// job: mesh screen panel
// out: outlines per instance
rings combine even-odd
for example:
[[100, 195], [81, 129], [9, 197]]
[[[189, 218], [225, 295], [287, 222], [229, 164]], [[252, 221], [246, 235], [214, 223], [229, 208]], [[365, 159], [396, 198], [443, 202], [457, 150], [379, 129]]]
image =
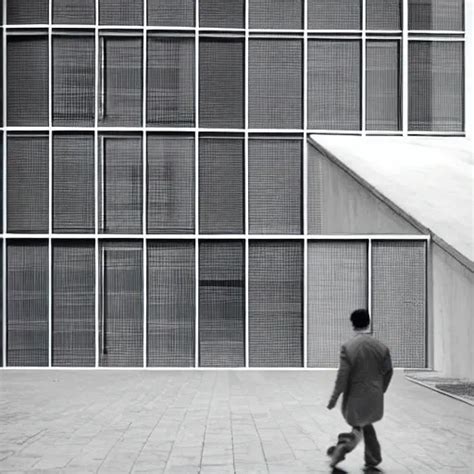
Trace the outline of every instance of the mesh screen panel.
[[361, 105], [361, 43], [357, 40], [310, 40], [308, 44], [308, 127], [315, 129], [346, 130], [360, 130]]
[[369, 30], [401, 30], [401, 24], [402, 0], [366, 0], [366, 28]]
[[95, 45], [94, 34], [77, 36], [53, 36], [53, 126], [94, 126], [94, 120], [95, 59], [94, 55]]
[[92, 133], [67, 134], [55, 133], [53, 140], [53, 231], [60, 233], [85, 233], [94, 232], [95, 221], [94, 196], [95, 192], [94, 173], [94, 137]]
[[143, 0], [99, 0], [99, 24], [104, 25], [143, 25]]
[[142, 243], [135, 241], [110, 241], [101, 243], [100, 252], [101, 286], [100, 295], [99, 338], [99, 365], [107, 367], [141, 367], [143, 363], [143, 268]]
[[300, 234], [302, 229], [302, 140], [294, 139], [280, 139], [250, 139], [248, 146], [248, 174], [249, 226], [250, 232], [256, 234]]
[[99, 124], [106, 126], [140, 126], [142, 121], [142, 88], [143, 84], [142, 61], [142, 39], [134, 37], [121, 37], [102, 35], [100, 45], [101, 63], [102, 63], [100, 83], [101, 87], [99, 111]]
[[199, 247], [199, 366], [204, 367], [242, 367], [245, 363], [245, 284], [244, 241], [201, 241]]
[[424, 30], [459, 31], [464, 29], [464, 0], [408, 0], [408, 26], [409, 30]]
[[409, 96], [408, 127], [410, 131], [462, 131], [464, 127], [464, 69], [463, 64], [464, 48], [462, 43], [452, 42], [415, 41], [409, 42], [408, 59], [408, 92]]
[[[1, 313], [0, 320], [0, 363], [2, 367], [6, 366], [6, 362], [3, 357], [4, 349], [3, 351], [4, 346], [3, 343], [4, 337], [3, 339], [4, 331], [3, 329], [4, 325], [4, 318], [5, 318], [3, 309], [4, 301], [3, 296], [0, 300], [0, 309]], [[2, 265], [2, 270], [0, 273], [0, 283], [3, 289], [3, 279], [7, 276], [3, 273], [3, 249], [0, 256], [0, 265]], [[3, 248], [3, 239], [1, 239], [0, 242], [2, 245], [2, 250]]]
[[339, 362], [340, 345], [353, 335], [352, 327], [349, 318], [352, 311], [359, 308], [367, 308], [367, 280], [368, 276], [367, 267], [367, 243], [355, 241], [313, 241], [308, 244], [308, 338], [307, 361], [308, 367], [337, 367]]
[[8, 232], [25, 232], [47, 233], [49, 216], [48, 205], [48, 173], [49, 169], [48, 146], [48, 135], [13, 135], [9, 134], [8, 139], [7, 176], [7, 224]]
[[48, 366], [48, 244], [46, 240], [25, 241], [15, 240], [7, 243], [7, 366]]
[[140, 135], [100, 135], [99, 140], [99, 167], [100, 171], [99, 186], [99, 203], [100, 209], [99, 213], [100, 221], [99, 226], [101, 232], [122, 233], [142, 233], [143, 182], [142, 169], [142, 139]]
[[302, 44], [301, 40], [281, 39], [251, 39], [249, 46], [249, 52], [248, 79], [249, 83], [248, 100], [249, 128], [302, 128]]
[[195, 166], [194, 150], [195, 146], [194, 135], [161, 135], [149, 134], [147, 140], [147, 230], [151, 233], [194, 233], [195, 210], [194, 206], [195, 190], [194, 170]]
[[148, 366], [175, 367], [193, 367], [195, 359], [195, 253], [193, 241], [175, 241], [149, 240], [147, 245], [148, 255], [148, 285], [147, 334], [148, 340], [147, 344]]
[[366, 99], [367, 103], [366, 112], [366, 130], [400, 130], [400, 102], [401, 98], [400, 89], [400, 45], [399, 41], [367, 41], [366, 70], [367, 68], [366, 85]]
[[425, 255], [426, 245], [424, 241], [374, 241], [372, 252], [372, 305], [373, 331], [375, 336], [389, 346], [393, 363], [397, 367], [404, 367], [421, 368], [426, 366], [425, 352], [426, 308], [426, 259]]
[[94, 367], [95, 363], [95, 245], [93, 240], [87, 241], [54, 241], [53, 252], [52, 334], [52, 366]]
[[202, 38], [200, 42], [199, 65], [199, 123], [201, 127], [220, 128], [244, 128], [244, 43], [242, 39], [227, 40], [212, 38]]
[[199, 154], [199, 224], [201, 233], [224, 233], [239, 234], [244, 232], [244, 143], [242, 139], [232, 138], [200, 138]]
[[7, 44], [7, 125], [12, 126], [48, 126], [48, 36], [8, 36]]
[[245, 0], [199, 0], [199, 21], [200, 27], [233, 28], [244, 28], [245, 4]]
[[147, 5], [148, 15], [147, 19], [150, 26], [194, 26], [194, 10], [195, 12], [194, 0], [148, 0]]
[[298, 241], [251, 241], [249, 248], [249, 316], [249, 366], [254, 367], [301, 367], [303, 363], [303, 243]]
[[[49, 20], [49, 0], [7, 0], [7, 23], [10, 24], [47, 24]], [[2, 5], [3, 8], [3, 4], [6, 0], [3, 0]]]
[[320, 29], [324, 30], [339, 29], [345, 30], [348, 29], [354, 30], [361, 29], [361, 17], [362, 9], [361, 0], [308, 0], [308, 29]]
[[194, 107], [195, 55], [194, 38], [185, 36], [179, 37], [157, 36], [149, 35], [148, 40], [147, 65], [147, 125], [190, 127], [194, 126]]
[[53, 23], [58, 24], [88, 24], [93, 25], [95, 22], [95, 0], [53, 0]]
[[303, 0], [249, 0], [249, 24], [250, 28], [259, 29], [299, 29], [303, 27]]

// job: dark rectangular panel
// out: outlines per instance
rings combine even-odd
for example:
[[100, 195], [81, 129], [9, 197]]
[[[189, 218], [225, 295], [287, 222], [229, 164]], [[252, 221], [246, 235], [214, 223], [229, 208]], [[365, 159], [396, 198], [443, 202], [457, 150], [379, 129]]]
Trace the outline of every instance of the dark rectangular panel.
[[402, 4], [402, 0], [366, 0], [366, 26], [367, 30], [401, 30]]
[[148, 40], [147, 65], [147, 124], [152, 126], [173, 127], [194, 127], [195, 65], [195, 55], [194, 38], [187, 36], [162, 36], [149, 35]]
[[244, 128], [244, 39], [201, 38], [200, 42], [199, 67], [199, 122], [201, 127], [220, 128]]
[[303, 87], [302, 40], [286, 39], [251, 39], [249, 46], [249, 89], [248, 93], [249, 99], [248, 111], [250, 128], [284, 128], [295, 129], [302, 127], [302, 91]]
[[104, 25], [143, 25], [143, 0], [99, 0], [99, 24]]
[[95, 0], [53, 0], [53, 24], [69, 24], [76, 25], [87, 24], [91, 25], [95, 24]]
[[99, 365], [105, 367], [141, 367], [143, 363], [143, 266], [142, 243], [137, 241], [118, 241], [102, 241], [100, 248], [100, 306], [99, 329]]
[[362, 26], [362, 0], [308, 0], [308, 29], [331, 30], [360, 30]]
[[408, 127], [410, 131], [464, 131], [464, 45], [460, 42], [414, 41], [409, 43], [408, 58], [408, 92], [409, 96]]
[[245, 254], [244, 241], [201, 241], [199, 245], [199, 363], [200, 367], [243, 367], [245, 363], [245, 267], [244, 258]]
[[194, 0], [147, 0], [148, 20], [148, 26], [194, 26], [195, 10]]
[[408, 0], [408, 30], [427, 30], [450, 31], [462, 31], [464, 28], [464, 0]]
[[366, 70], [366, 130], [400, 130], [401, 126], [400, 108], [401, 94], [400, 80], [401, 76], [400, 71], [400, 41], [367, 41]]
[[303, 243], [299, 241], [274, 241], [251, 241], [249, 249], [249, 323], [249, 366], [254, 367], [303, 367]]
[[48, 233], [49, 212], [48, 208], [49, 184], [48, 178], [49, 168], [49, 154], [48, 135], [8, 134], [7, 145], [7, 226], [8, 232], [24, 233], [29, 232]]
[[372, 249], [372, 315], [374, 336], [384, 342], [390, 349], [393, 363], [395, 367], [418, 368], [426, 368], [426, 243], [422, 241], [374, 241]]
[[48, 52], [48, 38], [44, 35], [27, 35], [23, 36], [9, 35], [7, 41], [7, 126], [48, 126], [48, 79], [49, 75]]
[[301, 139], [285, 138], [249, 139], [248, 159], [249, 229], [252, 234], [300, 234], [302, 230], [302, 143]]
[[105, 126], [140, 126], [142, 122], [142, 91], [143, 87], [142, 48], [142, 39], [138, 37], [128, 36], [119, 37], [114, 35], [101, 34], [100, 39], [100, 60], [101, 64], [100, 79], [99, 124]]
[[53, 36], [53, 126], [94, 126], [95, 58], [95, 44], [94, 35], [89, 33], [75, 36]]
[[95, 245], [93, 240], [80, 241], [78, 240], [70, 241], [55, 240], [53, 244], [53, 258], [52, 265], [53, 269], [52, 338], [52, 366], [89, 367], [95, 367]]
[[200, 27], [227, 28], [245, 28], [245, 23], [244, 19], [245, 15], [245, 0], [199, 0], [199, 23]]
[[94, 137], [92, 133], [55, 133], [53, 140], [53, 232], [62, 233], [93, 233], [95, 224], [95, 212], [94, 197], [95, 193], [94, 168]]
[[7, 366], [48, 366], [48, 242], [44, 240], [25, 241], [21, 240], [8, 241], [7, 248]]
[[303, 28], [303, 0], [249, 0], [249, 26], [253, 29], [299, 29]]
[[139, 134], [115, 135], [100, 134], [99, 139], [99, 216], [100, 220], [99, 225], [100, 231], [106, 233], [141, 233], [142, 229], [143, 211], [142, 212], [143, 200], [142, 138]]
[[309, 40], [308, 45], [308, 127], [313, 129], [330, 130], [361, 130], [361, 42], [357, 40]]
[[200, 138], [199, 159], [199, 224], [201, 233], [223, 233], [237, 234], [244, 233], [244, 140], [239, 138], [213, 138]]
[[193, 233], [195, 225], [195, 175], [195, 148], [194, 135], [180, 134], [149, 134], [147, 138], [147, 232], [152, 233]]
[[308, 281], [307, 350], [307, 361], [308, 367], [337, 367], [339, 362], [340, 345], [353, 335], [352, 325], [349, 318], [354, 309], [367, 308], [368, 284], [368, 268], [367, 241], [313, 241], [308, 243]]
[[194, 241], [186, 241], [148, 240], [147, 247], [148, 252], [147, 329], [147, 365], [161, 367], [193, 367], [195, 362], [195, 256]]
[[49, 20], [49, 0], [4, 0], [3, 2], [7, 1], [7, 23], [12, 25], [19, 24], [48, 24]]

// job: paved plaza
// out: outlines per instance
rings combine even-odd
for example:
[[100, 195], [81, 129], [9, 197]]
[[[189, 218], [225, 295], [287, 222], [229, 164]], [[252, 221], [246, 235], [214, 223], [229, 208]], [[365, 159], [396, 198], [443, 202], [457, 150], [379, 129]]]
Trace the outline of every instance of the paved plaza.
[[[0, 370], [0, 472], [89, 472], [266, 473], [330, 472], [325, 452], [337, 433], [347, 429], [338, 408], [330, 412], [326, 408], [336, 371], [105, 371]], [[473, 468], [473, 407], [407, 381], [402, 372], [396, 372], [386, 400], [386, 416], [376, 427], [382, 447], [384, 460], [381, 466], [386, 473], [471, 473]], [[363, 449], [360, 445], [339, 467], [348, 472], [361, 472], [363, 465]]]

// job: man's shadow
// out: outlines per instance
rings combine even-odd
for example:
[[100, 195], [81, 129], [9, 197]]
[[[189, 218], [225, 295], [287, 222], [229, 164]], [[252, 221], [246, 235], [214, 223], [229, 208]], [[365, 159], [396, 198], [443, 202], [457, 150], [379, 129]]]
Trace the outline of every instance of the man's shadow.
[[[363, 472], [371, 474], [379, 473], [383, 473], [385, 471], [383, 471], [379, 468], [373, 467], [375, 468], [365, 468]], [[331, 472], [331, 474], [349, 474], [349, 471], [336, 467], [334, 467]]]

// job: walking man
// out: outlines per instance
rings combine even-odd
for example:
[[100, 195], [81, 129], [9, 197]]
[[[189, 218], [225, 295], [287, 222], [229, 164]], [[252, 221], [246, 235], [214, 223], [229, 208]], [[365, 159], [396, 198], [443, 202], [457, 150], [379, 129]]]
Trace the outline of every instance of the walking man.
[[382, 459], [380, 446], [373, 425], [377, 421], [383, 417], [383, 398], [391, 379], [393, 372], [389, 349], [382, 343], [367, 333], [370, 323], [370, 317], [368, 311], [364, 309], [359, 309], [351, 313], [350, 319], [352, 323], [355, 335], [341, 346], [339, 368], [333, 392], [327, 407], [329, 409], [334, 408], [340, 394], [343, 393], [342, 411], [344, 418], [352, 428], [352, 432], [339, 434], [337, 445], [329, 447], [328, 454], [331, 458], [330, 466], [334, 467], [341, 461], [345, 459], [345, 455], [354, 449], [364, 437], [365, 449], [365, 470], [373, 472]]

